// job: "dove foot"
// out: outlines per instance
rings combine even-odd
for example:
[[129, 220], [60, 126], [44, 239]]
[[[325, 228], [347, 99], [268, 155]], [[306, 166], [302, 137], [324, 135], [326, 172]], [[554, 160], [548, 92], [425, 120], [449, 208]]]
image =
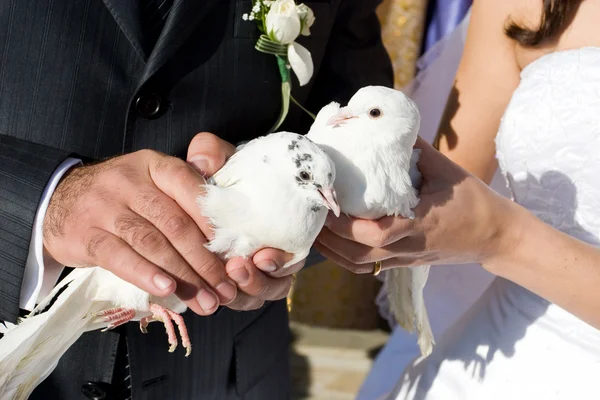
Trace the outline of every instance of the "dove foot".
[[178, 342], [173, 321], [177, 325], [179, 333], [181, 337], [182, 346], [186, 349], [186, 358], [191, 352], [191, 344], [186, 326], [183, 317], [179, 314], [157, 304], [151, 302], [150, 310], [153, 314], [152, 316], [143, 318], [140, 321], [140, 329], [143, 333], [147, 333], [147, 325], [152, 321], [159, 321], [164, 324], [170, 345], [169, 352], [172, 352], [177, 348]]
[[135, 316], [135, 310], [131, 309], [128, 309], [121, 307], [104, 310], [94, 314], [97, 319], [102, 322], [111, 322], [102, 332], [109, 330], [126, 323], [133, 319]]

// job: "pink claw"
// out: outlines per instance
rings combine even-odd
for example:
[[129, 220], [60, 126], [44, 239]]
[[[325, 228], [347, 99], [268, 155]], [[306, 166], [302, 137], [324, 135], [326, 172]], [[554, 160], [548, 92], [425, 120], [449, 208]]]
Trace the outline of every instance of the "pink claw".
[[133, 319], [135, 316], [135, 310], [131, 309], [128, 309], [121, 307], [105, 310], [104, 310], [94, 314], [95, 317], [102, 317], [99, 319], [103, 322], [111, 322], [106, 328], [102, 330], [103, 332], [109, 330], [126, 323]]
[[186, 357], [191, 354], [191, 341], [190, 341], [186, 325], [182, 316], [170, 310], [167, 310], [168, 314], [178, 327], [179, 332], [181, 337], [182, 345], [186, 350]]
[[143, 333], [147, 332], [146, 327], [150, 321], [155, 320], [163, 322], [168, 337], [168, 341], [170, 345], [169, 352], [173, 352], [178, 345], [178, 341], [172, 321], [174, 321], [178, 328], [181, 338], [182, 344], [186, 350], [186, 358], [191, 352], [191, 344], [186, 326], [182, 316], [157, 304], [151, 303], [150, 310], [153, 314], [151, 317], [145, 317], [140, 320], [140, 328]]
[[154, 319], [161, 321], [164, 324], [168, 338], [168, 341], [170, 345], [169, 352], [173, 352], [177, 346], [178, 343], [173, 324], [172, 325], [171, 319], [167, 311], [164, 307], [159, 306], [155, 304], [151, 304], [150, 310], [153, 314]]
[[[177, 348], [178, 342], [173, 321], [177, 325], [179, 333], [181, 337], [182, 346], [186, 349], [186, 357], [191, 354], [191, 344], [188, 332], [183, 317], [179, 314], [157, 304], [150, 303], [150, 310], [153, 315], [146, 317], [140, 318], [140, 329], [143, 333], [147, 333], [147, 326], [152, 321], [160, 321], [164, 324], [170, 345], [169, 352], [172, 352]], [[102, 322], [111, 322], [106, 328], [102, 330], [103, 332], [114, 328], [130, 321], [135, 317], [135, 310], [121, 307], [105, 310], [93, 314]]]

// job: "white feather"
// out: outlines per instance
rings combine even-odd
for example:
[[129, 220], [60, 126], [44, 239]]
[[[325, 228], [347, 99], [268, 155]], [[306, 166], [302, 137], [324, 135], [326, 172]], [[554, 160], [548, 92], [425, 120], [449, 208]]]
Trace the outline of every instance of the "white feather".
[[[43, 301], [34, 309], [30, 315], [8, 330], [0, 342], [0, 398], [27, 399], [31, 393], [55, 368], [60, 358], [77, 339], [86, 331], [106, 328], [110, 323], [97, 321], [94, 313], [116, 307], [132, 308], [136, 310], [135, 321], [149, 315], [149, 302], [152, 301], [180, 313], [187, 307], [174, 296], [163, 299], [154, 297], [117, 277], [108, 271], [97, 267], [75, 269], [61, 281]], [[56, 300], [49, 309], [41, 313], [52, 300]]]

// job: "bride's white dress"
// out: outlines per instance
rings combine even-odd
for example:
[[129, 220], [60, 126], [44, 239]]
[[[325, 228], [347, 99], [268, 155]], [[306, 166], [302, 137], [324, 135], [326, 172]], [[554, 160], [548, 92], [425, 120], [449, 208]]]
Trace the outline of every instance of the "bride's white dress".
[[[429, 358], [417, 361], [403, 373], [390, 399], [478, 400], [553, 399], [600, 399], [600, 332], [559, 307], [507, 280], [496, 278], [478, 301], [441, 337]], [[557, 52], [539, 58], [522, 71], [520, 84], [513, 96], [502, 120], [496, 141], [500, 169], [506, 178], [513, 199], [552, 226], [570, 235], [594, 245], [600, 244], [600, 48], [586, 48]]]

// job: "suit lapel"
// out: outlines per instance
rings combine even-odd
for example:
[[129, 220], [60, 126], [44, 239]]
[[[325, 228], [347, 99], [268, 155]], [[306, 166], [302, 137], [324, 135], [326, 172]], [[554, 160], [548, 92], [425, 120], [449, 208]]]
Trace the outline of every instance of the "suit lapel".
[[200, 22], [217, 3], [222, 2], [227, 3], [227, 0], [174, 0], [172, 8], [166, 21], [162, 32], [150, 54], [144, 51], [144, 41], [140, 8], [142, 0], [103, 0], [106, 6], [119, 26], [138, 53], [147, 63], [143, 81], [151, 76], [172, 56], [194, 30]]
[[121, 29], [132, 45], [141, 57], [146, 61], [149, 56], [144, 50], [142, 25], [140, 9], [140, 1], [132, 0], [103, 0], [106, 6]]
[[149, 57], [142, 79], [144, 81], [150, 77], [171, 58], [189, 36], [197, 27], [200, 22], [218, 2], [227, 3], [227, 0], [174, 0], [173, 7], [165, 23], [163, 30], [154, 47]]

